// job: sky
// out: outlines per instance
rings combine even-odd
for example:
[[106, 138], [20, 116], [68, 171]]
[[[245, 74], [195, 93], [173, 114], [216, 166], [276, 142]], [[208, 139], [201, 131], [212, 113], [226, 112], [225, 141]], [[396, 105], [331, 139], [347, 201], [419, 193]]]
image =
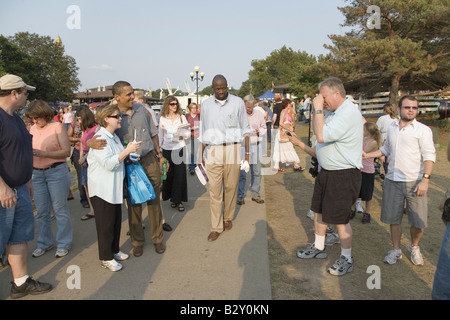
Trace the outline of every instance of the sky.
[[115, 1], [93, 0], [22, 0], [6, 1], [0, 0], [0, 34], [7, 37], [19, 32], [35, 33], [55, 39], [59, 36], [63, 43], [66, 54], [75, 58], [81, 83], [79, 91], [105, 85], [111, 85], [120, 80], [129, 81], [133, 87], [148, 90], [166, 89], [166, 78], [170, 81], [173, 90], [188, 91], [185, 82], [193, 92], [195, 85], [189, 75], [197, 65], [205, 75], [204, 80], [199, 83], [200, 90], [210, 85], [215, 74], [222, 74], [227, 78], [229, 86], [238, 89], [248, 78], [252, 60], [261, 60], [284, 46], [316, 56], [329, 53], [322, 45], [331, 43], [328, 36], [332, 34], [343, 34], [345, 30], [341, 25], [345, 20], [338, 8], [349, 4], [344, 0], [271, 0], [228, 0], [224, 1], [206, 0], [175, 0], [171, 1], [141, 0]]

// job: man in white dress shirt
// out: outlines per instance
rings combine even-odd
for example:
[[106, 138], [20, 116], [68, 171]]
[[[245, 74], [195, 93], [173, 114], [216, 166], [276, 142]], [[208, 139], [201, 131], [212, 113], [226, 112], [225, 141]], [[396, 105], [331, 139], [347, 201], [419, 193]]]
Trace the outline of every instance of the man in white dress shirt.
[[403, 216], [405, 199], [410, 228], [411, 242], [407, 247], [411, 254], [411, 261], [416, 265], [423, 265], [423, 258], [420, 251], [419, 242], [423, 235], [424, 229], [427, 225], [427, 194], [429, 182], [436, 156], [431, 129], [416, 120], [418, 112], [418, 100], [412, 96], [405, 96], [400, 99], [399, 106], [400, 119], [391, 124], [388, 129], [385, 144], [378, 150], [367, 154], [363, 153], [363, 157], [379, 157], [384, 155], [390, 158], [388, 170], [383, 187], [383, 198], [381, 212], [381, 221], [390, 224], [390, 229], [393, 248], [383, 260], [389, 264], [395, 264], [397, 260], [402, 258], [400, 243], [402, 232], [401, 220]]

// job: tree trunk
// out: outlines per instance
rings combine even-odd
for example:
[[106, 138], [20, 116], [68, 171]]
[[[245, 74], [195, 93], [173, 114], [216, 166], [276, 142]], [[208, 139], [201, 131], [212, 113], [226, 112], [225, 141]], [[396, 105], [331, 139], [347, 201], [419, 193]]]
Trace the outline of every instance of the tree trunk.
[[396, 112], [397, 110], [399, 98], [399, 86], [401, 75], [393, 75], [391, 79], [391, 86], [389, 96], [389, 102], [394, 109]]

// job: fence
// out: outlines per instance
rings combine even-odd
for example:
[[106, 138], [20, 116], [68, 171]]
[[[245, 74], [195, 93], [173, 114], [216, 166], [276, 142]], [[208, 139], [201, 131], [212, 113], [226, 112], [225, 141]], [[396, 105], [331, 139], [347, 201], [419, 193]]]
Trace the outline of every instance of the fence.
[[[383, 107], [389, 100], [389, 92], [382, 92], [374, 95], [374, 97], [369, 99], [364, 99], [360, 96], [357, 102], [362, 114], [366, 116], [375, 115], [379, 115], [383, 113]], [[412, 94], [417, 98], [419, 102], [419, 113], [433, 112], [436, 111], [440, 103], [439, 103], [438, 98], [435, 97], [435, 94], [430, 92], [431, 93], [426, 93]], [[449, 97], [443, 97], [439, 99], [449, 100]]]

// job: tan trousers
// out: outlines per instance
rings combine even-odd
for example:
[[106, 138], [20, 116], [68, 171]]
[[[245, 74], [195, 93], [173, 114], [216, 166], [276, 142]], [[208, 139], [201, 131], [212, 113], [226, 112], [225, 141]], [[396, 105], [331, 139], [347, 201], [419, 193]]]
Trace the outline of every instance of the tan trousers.
[[[223, 222], [231, 221], [234, 217], [236, 207], [237, 193], [240, 171], [241, 149], [240, 144], [234, 144], [225, 146], [207, 146], [206, 170], [209, 180], [208, 186], [210, 197], [211, 227], [211, 231], [215, 231], [220, 233], [224, 230]], [[222, 215], [222, 208], [224, 202], [224, 210]]]
[[[163, 225], [162, 210], [160, 201], [161, 181], [161, 173], [159, 163], [159, 161], [155, 152], [151, 151], [139, 161], [147, 175], [154, 189], [156, 196], [154, 200], [147, 202], [147, 209], [150, 228], [151, 241], [155, 244], [163, 242], [163, 232], [162, 223]], [[140, 246], [144, 244], [145, 240], [144, 230], [142, 224], [142, 204], [131, 205], [128, 198], [127, 200], [129, 228], [130, 229], [131, 241], [134, 246]]]

